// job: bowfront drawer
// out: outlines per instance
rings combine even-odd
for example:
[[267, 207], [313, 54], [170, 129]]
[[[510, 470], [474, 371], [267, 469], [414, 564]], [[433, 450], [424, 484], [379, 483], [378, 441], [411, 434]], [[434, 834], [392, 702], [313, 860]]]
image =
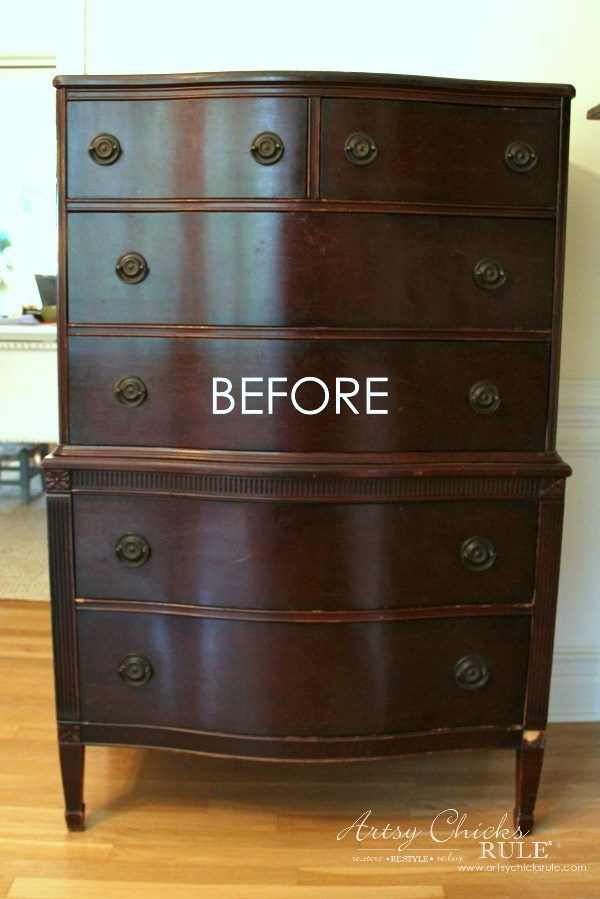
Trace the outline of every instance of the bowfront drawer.
[[493, 342], [366, 340], [233, 339], [132, 337], [71, 337], [69, 344], [70, 443], [294, 452], [419, 451], [543, 451], [545, 439], [549, 367], [549, 344], [526, 342], [512, 344]]
[[73, 197], [304, 197], [306, 192], [306, 100], [301, 98], [217, 98], [205, 99], [75, 101], [69, 102], [67, 117], [67, 195]]
[[409, 621], [320, 624], [211, 619], [154, 614], [81, 610], [78, 614], [78, 642], [82, 719], [87, 722], [136, 724], [268, 736], [324, 736], [393, 733], [447, 727], [522, 725], [529, 641], [529, 616]]
[[72, 322], [91, 322], [289, 326], [542, 329], [551, 327], [555, 227], [552, 221], [497, 218], [363, 214], [235, 213], [152, 213], [72, 213], [69, 218], [69, 317]]
[[76, 592], [81, 598], [117, 598], [233, 608], [302, 610], [321, 609], [364, 609], [492, 603], [531, 603], [533, 594], [538, 505], [535, 501], [477, 501], [386, 503], [249, 502], [180, 497], [101, 494], [75, 494], [74, 501]]
[[559, 114], [557, 110], [360, 99], [325, 99], [322, 108], [321, 179], [322, 196], [327, 199], [386, 200], [412, 202], [512, 206], [554, 206], [556, 201], [559, 129]]

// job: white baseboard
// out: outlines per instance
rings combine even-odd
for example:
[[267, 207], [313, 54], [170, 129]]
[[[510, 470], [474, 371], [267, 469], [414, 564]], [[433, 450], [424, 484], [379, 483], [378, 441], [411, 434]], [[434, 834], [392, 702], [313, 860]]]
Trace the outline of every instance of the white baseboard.
[[553, 722], [576, 722], [600, 720], [600, 647], [557, 647], [554, 656], [550, 701], [549, 720]]

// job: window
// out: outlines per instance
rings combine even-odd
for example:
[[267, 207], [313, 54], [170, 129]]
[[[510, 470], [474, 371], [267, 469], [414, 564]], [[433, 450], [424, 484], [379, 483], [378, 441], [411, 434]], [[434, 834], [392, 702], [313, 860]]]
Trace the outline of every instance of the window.
[[57, 266], [57, 246], [55, 92], [52, 86], [54, 67], [4, 67], [0, 66], [0, 112], [2, 124], [2, 139], [0, 143], [0, 316], [20, 314], [24, 305], [42, 305], [34, 275], [55, 275]]

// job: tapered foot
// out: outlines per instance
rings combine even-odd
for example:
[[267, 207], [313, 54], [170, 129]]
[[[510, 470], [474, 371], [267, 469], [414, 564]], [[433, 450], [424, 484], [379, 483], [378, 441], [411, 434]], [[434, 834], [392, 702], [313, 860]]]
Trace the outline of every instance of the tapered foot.
[[65, 811], [65, 818], [69, 832], [70, 831], [76, 832], [84, 830], [84, 814], [85, 806], [83, 803], [80, 811]]
[[67, 826], [70, 831], [82, 831], [84, 827], [84, 813], [85, 807], [83, 801], [84, 757], [84, 745], [77, 742], [59, 742], [59, 752], [66, 811], [65, 815]]
[[534, 825], [534, 813], [544, 754], [545, 731], [524, 731], [521, 744], [517, 750], [516, 767], [516, 805], [514, 811], [514, 819], [515, 829], [519, 829], [522, 835], [530, 834]]

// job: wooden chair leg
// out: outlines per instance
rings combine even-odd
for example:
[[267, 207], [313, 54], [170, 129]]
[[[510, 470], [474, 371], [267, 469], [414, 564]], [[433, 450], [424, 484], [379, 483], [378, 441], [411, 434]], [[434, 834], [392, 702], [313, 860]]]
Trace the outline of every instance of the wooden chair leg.
[[516, 759], [516, 803], [514, 813], [515, 828], [519, 827], [523, 835], [531, 833], [534, 823], [534, 812], [544, 756], [545, 731], [529, 731], [525, 730], [523, 735], [521, 743], [517, 750]]
[[[45, 490], [45, 474], [44, 469], [40, 467], [39, 473], [41, 492], [43, 494]], [[42, 444], [40, 447], [40, 455], [42, 460], [49, 452], [49, 444]]]
[[67, 743], [61, 742], [59, 746], [59, 752], [65, 803], [65, 815], [67, 826], [70, 831], [82, 831], [84, 827], [84, 814], [85, 806], [83, 802], [84, 762], [84, 754], [85, 748], [84, 744], [73, 742]]
[[22, 504], [28, 504], [30, 500], [29, 457], [29, 453], [27, 449], [23, 449], [18, 452], [20, 488]]

